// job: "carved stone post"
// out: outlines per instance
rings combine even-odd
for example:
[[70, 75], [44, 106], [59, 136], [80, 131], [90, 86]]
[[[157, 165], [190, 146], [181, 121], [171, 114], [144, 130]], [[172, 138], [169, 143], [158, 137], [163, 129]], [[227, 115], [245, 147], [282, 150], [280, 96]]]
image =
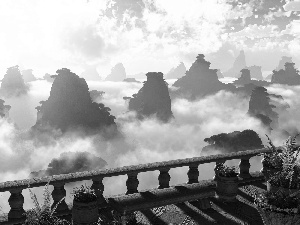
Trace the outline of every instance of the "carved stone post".
[[169, 172], [170, 168], [162, 168], [164, 169], [160, 169], [160, 173], [158, 177], [159, 184], [158, 189], [168, 188], [169, 187], [169, 183], [171, 176], [170, 178]]
[[215, 172], [215, 176], [213, 178], [215, 181], [217, 178], [217, 171], [216, 171], [219, 164], [222, 164], [226, 162], [226, 160], [218, 160], [217, 162], [216, 160], [216, 165], [214, 169]]
[[91, 187], [93, 189], [94, 189], [97, 196], [97, 200], [98, 204], [100, 207], [105, 205], [106, 202], [104, 197], [103, 196], [104, 188], [103, 181], [103, 177], [95, 177], [93, 178], [92, 179], [93, 183]]
[[136, 193], [138, 192], [138, 188], [137, 190], [139, 184], [138, 177], [137, 179], [138, 172], [127, 173], [128, 178], [126, 182], [127, 190], [126, 194], [131, 194]]
[[22, 194], [22, 188], [17, 188], [19, 189], [14, 189], [10, 190], [11, 195], [10, 196], [8, 200], [9, 204], [11, 208], [8, 214], [8, 220], [11, 221], [24, 218], [25, 220], [25, 215], [22, 214], [25, 213], [24, 208], [23, 210], [24, 198]]
[[199, 175], [198, 164], [194, 164], [189, 166], [189, 170], [187, 174], [188, 176], [188, 181], [187, 183], [189, 184], [196, 183], [200, 182], [198, 180]]
[[[52, 191], [52, 195], [53, 201], [52, 208], [64, 197], [66, 197], [66, 190], [64, 188], [65, 183], [63, 182], [58, 182], [60, 183], [55, 183], [53, 184], [54, 188], [53, 193]], [[58, 213], [67, 210], [69, 210], [67, 205], [64, 199], [57, 207], [56, 212]]]
[[239, 164], [239, 169], [240, 169], [239, 173], [239, 177], [243, 178], [247, 178], [251, 177], [250, 172], [249, 174], [250, 165], [251, 167], [249, 160], [252, 157], [244, 157], [242, 158], [241, 159], [241, 160]]

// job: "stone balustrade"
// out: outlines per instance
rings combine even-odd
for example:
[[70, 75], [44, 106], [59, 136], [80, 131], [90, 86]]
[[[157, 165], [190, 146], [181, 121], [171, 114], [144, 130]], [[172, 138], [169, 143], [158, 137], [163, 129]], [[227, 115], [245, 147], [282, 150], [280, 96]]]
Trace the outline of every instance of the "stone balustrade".
[[[187, 184], [193, 184], [198, 183], [199, 175], [198, 165], [215, 162], [216, 164], [235, 159], [241, 159], [239, 166], [240, 171], [239, 176], [242, 180], [251, 176], [249, 172], [250, 164], [249, 162], [250, 158], [261, 154], [271, 152], [271, 150], [266, 148], [261, 149], [242, 151], [240, 152], [198, 157], [174, 160], [122, 167], [100, 170], [81, 172], [37, 178], [11, 181], [0, 183], [0, 192], [10, 191], [11, 195], [8, 200], [10, 206], [10, 210], [8, 213], [8, 221], [0, 222], [0, 224], [16, 224], [24, 221], [24, 211], [23, 206], [24, 202], [24, 198], [21, 191], [28, 188], [44, 186], [51, 180], [49, 184], [55, 186], [52, 195], [54, 201], [53, 205], [57, 203], [61, 198], [66, 197], [66, 191], [64, 185], [67, 183], [88, 180], [92, 180], [92, 188], [94, 188], [98, 198], [99, 207], [105, 207], [106, 202], [103, 193], [104, 189], [103, 178], [124, 175], [128, 176], [126, 183], [127, 189], [126, 195], [137, 193], [138, 189], [139, 181], [137, 177], [139, 173], [151, 171], [159, 171], [160, 173], [158, 177], [159, 184], [158, 189], [162, 189], [169, 188], [170, 175], [169, 173], [170, 169], [187, 166], [189, 167], [187, 175]], [[56, 210], [58, 215], [71, 214], [65, 201], [63, 201]]]

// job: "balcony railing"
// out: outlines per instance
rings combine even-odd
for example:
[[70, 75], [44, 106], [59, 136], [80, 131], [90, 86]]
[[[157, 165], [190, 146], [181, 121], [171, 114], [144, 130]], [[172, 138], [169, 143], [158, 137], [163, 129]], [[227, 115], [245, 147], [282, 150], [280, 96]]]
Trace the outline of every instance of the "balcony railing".
[[[66, 183], [88, 180], [92, 180], [92, 186], [96, 191], [98, 199], [99, 207], [106, 207], [109, 202], [103, 195], [104, 187], [102, 180], [107, 177], [113, 177], [123, 175], [127, 175], [127, 182], [126, 180], [127, 191], [124, 196], [128, 199], [133, 194], [138, 192], [139, 181], [137, 177], [139, 173], [154, 171], [160, 171], [158, 178], [159, 184], [158, 188], [154, 189], [156, 191], [173, 188], [169, 186], [170, 178], [169, 169], [187, 166], [189, 167], [187, 175], [187, 184], [192, 191], [193, 187], [195, 193], [195, 184], [200, 184], [202, 189], [203, 183], [201, 180], [199, 183], [199, 174], [198, 165], [215, 162], [216, 164], [226, 162], [227, 160], [240, 159], [239, 170], [240, 183], [248, 183], [257, 180], [262, 180], [261, 175], [256, 177], [252, 176], [249, 172], [250, 165], [249, 160], [252, 157], [265, 153], [271, 152], [271, 150], [266, 148], [261, 149], [242, 151], [234, 153], [222, 154], [207, 156], [182, 159], [159, 162], [137, 165], [108, 169], [82, 172], [58, 175], [53, 176], [4, 182], [0, 183], [0, 192], [10, 191], [10, 196], [8, 200], [10, 206], [10, 210], [8, 213], [8, 220], [0, 223], [1, 224], [15, 224], [25, 221], [24, 214], [25, 211], [23, 207], [24, 199], [22, 192], [25, 188], [26, 190], [30, 184], [30, 188], [44, 186], [51, 180], [49, 184], [54, 186], [54, 189], [52, 193], [53, 205], [59, 202], [64, 197], [66, 197], [66, 191], [64, 187]], [[58, 215], [66, 215], [71, 214], [65, 201], [62, 201], [56, 210]], [[148, 207], [156, 207], [155, 201]], [[172, 203], [172, 199], [169, 199], [168, 203]], [[176, 198], [180, 197], [177, 192]], [[202, 198], [206, 198], [204, 194]], [[110, 199], [114, 197], [111, 195]], [[183, 201], [186, 199], [180, 199]]]

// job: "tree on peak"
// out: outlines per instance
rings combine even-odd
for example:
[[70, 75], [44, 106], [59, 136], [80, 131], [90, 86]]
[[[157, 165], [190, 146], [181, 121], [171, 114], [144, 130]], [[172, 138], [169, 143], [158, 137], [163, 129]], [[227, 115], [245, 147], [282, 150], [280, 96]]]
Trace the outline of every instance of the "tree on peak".
[[263, 145], [261, 140], [256, 132], [252, 130], [248, 129], [241, 132], [240, 131], [236, 131], [229, 133], [221, 133], [204, 139], [204, 141], [208, 143], [209, 145], [204, 147], [202, 151], [202, 153], [209, 153], [210, 150], [220, 150], [228, 152], [234, 152], [248, 150], [263, 148]]
[[98, 130], [112, 125], [115, 126], [114, 117], [108, 112], [111, 110], [103, 105], [105, 104], [93, 102], [91, 98], [88, 86], [85, 80], [69, 70], [69, 69], [64, 68], [57, 71], [57, 76], [53, 82], [49, 98], [45, 101], [41, 101], [41, 106], [37, 107], [38, 113], [38, 119], [35, 128], [41, 128], [49, 126], [54, 128], [59, 129], [63, 132], [70, 130], [79, 128], [87, 130]]
[[0, 91], [1, 95], [5, 97], [10, 97], [19, 96], [27, 93], [29, 89], [27, 85], [25, 83], [21, 74], [18, 66], [17, 65], [7, 69], [7, 71], [2, 80]]

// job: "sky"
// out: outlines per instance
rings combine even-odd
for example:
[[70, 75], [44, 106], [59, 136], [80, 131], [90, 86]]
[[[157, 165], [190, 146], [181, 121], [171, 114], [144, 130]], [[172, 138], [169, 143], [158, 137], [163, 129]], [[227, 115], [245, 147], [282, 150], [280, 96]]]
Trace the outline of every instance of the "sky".
[[277, 65], [282, 55], [292, 56], [297, 65], [300, 66], [300, 46], [299, 38], [300, 28], [299, 19], [300, 1], [270, 0], [190, 0], [183, 1], [163, 0], [31, 0], [1, 0], [0, 5], [0, 27], [1, 31], [0, 40], [0, 78], [4, 75], [8, 67], [19, 65], [21, 69], [33, 69], [34, 76], [41, 77], [46, 73], [54, 74], [57, 69], [66, 67], [79, 74], [89, 65], [95, 65], [101, 77], [105, 77], [110, 73], [110, 69], [118, 62], [123, 62], [128, 75], [136, 74], [141, 72], [158, 71], [165, 73], [182, 61], [189, 67], [199, 53], [205, 54], [208, 60], [212, 62], [212, 67], [227, 71], [242, 48], [245, 52], [248, 66], [255, 65], [263, 66], [263, 71], [272, 71]]

